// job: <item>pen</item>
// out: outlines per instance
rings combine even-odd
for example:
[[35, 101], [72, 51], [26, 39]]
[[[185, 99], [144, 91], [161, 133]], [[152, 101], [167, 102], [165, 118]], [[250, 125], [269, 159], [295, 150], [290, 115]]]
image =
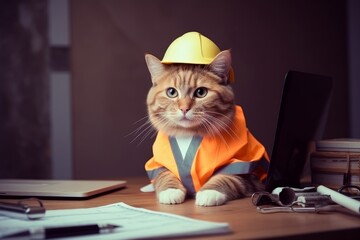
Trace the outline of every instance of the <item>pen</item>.
[[121, 226], [110, 224], [91, 224], [89, 225], [66, 226], [62, 227], [42, 228], [31, 229], [23, 231], [13, 234], [3, 236], [3, 238], [21, 238], [28, 237], [31, 239], [48, 239], [55, 238], [70, 237], [86, 235], [94, 234], [109, 233], [113, 232], [115, 229]]

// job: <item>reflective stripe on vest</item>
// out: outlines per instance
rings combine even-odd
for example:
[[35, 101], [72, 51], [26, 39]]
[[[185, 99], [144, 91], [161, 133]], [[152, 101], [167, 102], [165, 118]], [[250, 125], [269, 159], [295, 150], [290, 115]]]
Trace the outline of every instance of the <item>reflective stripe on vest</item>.
[[[193, 137], [190, 144], [189, 148], [186, 153], [185, 157], [184, 159], [182, 155], [175, 137], [169, 137], [169, 141], [178, 170], [181, 182], [185, 187], [190, 195], [194, 195], [196, 192], [193, 181], [191, 173], [191, 169], [198, 149], [202, 141], [202, 137]], [[234, 162], [230, 164], [224, 166], [217, 170], [214, 174], [231, 174], [235, 175], [252, 173], [256, 169], [260, 167], [267, 171], [269, 165], [268, 161], [264, 158], [260, 159], [262, 160], [254, 161]], [[148, 178], [153, 179], [160, 173], [166, 169], [165, 167], [162, 167], [151, 170], [147, 170]]]
[[194, 194], [196, 192], [195, 189], [191, 174], [191, 168], [196, 155], [198, 149], [202, 140], [202, 137], [193, 137], [184, 159], [182, 155], [180, 149], [176, 140], [177, 139], [173, 137], [169, 137], [169, 139], [171, 147], [177, 166], [182, 184], [183, 184], [190, 194]]
[[224, 131], [221, 135], [213, 137], [209, 136], [199, 137], [193, 137], [187, 151], [183, 157], [176, 138], [170, 137], [163, 132], [159, 131], [153, 146], [153, 157], [146, 162], [145, 168], [150, 179], [153, 180], [161, 172], [165, 170], [170, 170], [183, 184], [187, 189], [189, 193], [193, 193], [198, 190], [215, 174], [223, 173], [226, 174], [245, 174], [252, 173], [258, 176], [263, 181], [266, 175], [269, 159], [264, 146], [247, 130], [245, 119], [241, 107], [236, 106], [236, 113], [233, 122], [228, 131]]

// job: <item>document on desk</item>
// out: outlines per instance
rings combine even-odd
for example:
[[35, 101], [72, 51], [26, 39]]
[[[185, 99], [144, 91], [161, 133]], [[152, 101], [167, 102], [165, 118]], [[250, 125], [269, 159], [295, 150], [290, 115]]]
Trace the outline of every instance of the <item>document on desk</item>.
[[203, 235], [223, 234], [230, 233], [231, 231], [228, 223], [218, 223], [193, 219], [177, 215], [154, 211], [141, 208], [136, 208], [123, 203], [118, 203], [99, 207], [78, 209], [54, 210], [48, 210], [45, 217], [41, 219], [33, 221], [27, 220], [22, 220], [0, 216], [0, 237], [27, 229], [35, 229], [41, 227], [57, 227], [73, 225], [91, 224], [98, 223], [121, 225], [122, 227], [111, 233], [97, 234], [70, 238], [73, 239], [130, 239], [159, 238], [179, 237]]

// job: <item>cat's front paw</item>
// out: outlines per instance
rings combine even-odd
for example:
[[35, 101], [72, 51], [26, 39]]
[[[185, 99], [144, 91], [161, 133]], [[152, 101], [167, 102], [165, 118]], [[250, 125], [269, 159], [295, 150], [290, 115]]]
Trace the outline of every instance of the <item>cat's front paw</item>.
[[195, 204], [199, 206], [215, 206], [222, 205], [227, 201], [226, 199], [226, 195], [218, 191], [209, 189], [210, 190], [206, 190], [200, 191], [196, 194], [196, 200]]
[[179, 204], [184, 202], [185, 198], [185, 193], [178, 189], [170, 188], [160, 192], [158, 195], [159, 202], [163, 204]]

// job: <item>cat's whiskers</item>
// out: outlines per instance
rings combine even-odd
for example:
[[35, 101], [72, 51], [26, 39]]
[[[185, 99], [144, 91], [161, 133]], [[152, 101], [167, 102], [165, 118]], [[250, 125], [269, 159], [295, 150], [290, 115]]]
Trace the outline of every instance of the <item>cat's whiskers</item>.
[[205, 118], [203, 119], [202, 120], [202, 124], [206, 126], [207, 127], [207, 131], [210, 136], [213, 137], [220, 136], [220, 131], [209, 119]]
[[225, 123], [217, 118], [212, 116], [208, 116], [209, 123], [210, 122], [212, 122], [214, 127], [217, 129], [218, 129], [219, 135], [224, 136], [226, 135], [222, 134], [223, 132], [230, 137], [234, 139], [235, 139], [236, 135], [235, 134], [231, 128], [230, 126], [229, 126]]
[[[212, 136], [210, 137], [214, 136], [213, 137], [217, 136], [221, 138], [221, 140], [228, 149], [230, 149], [228, 144], [226, 140], [223, 136], [224, 135], [220, 134], [220, 129], [218, 129], [216, 125], [212, 124], [212, 123], [209, 119], [203, 118], [203, 122], [202, 120], [203, 126], [207, 126], [207, 129], [210, 129], [211, 133], [208, 133]], [[215, 131], [216, 129], [216, 133]]]
[[205, 113], [208, 113], [216, 115], [220, 115], [220, 116], [225, 118], [229, 120], [230, 121], [232, 121], [232, 118], [227, 115], [224, 114], [219, 112], [207, 110], [202, 111]]
[[[221, 128], [223, 130], [231, 137], [235, 140], [240, 140], [238, 137], [238, 136], [234, 130], [232, 129], [230, 123], [231, 125], [232, 120], [231, 118], [224, 114], [212, 111], [205, 111], [205, 113], [212, 113], [210, 114], [206, 114], [205, 116], [211, 118], [210, 120], [213, 121], [218, 124]], [[216, 115], [216, 114], [222, 116], [220, 117], [225, 117], [229, 121], [228, 123], [218, 118], [211, 115], [212, 114]]]
[[[146, 116], [136, 121], [134, 124], [136, 124], [142, 121], [147, 120], [143, 123], [133, 131], [126, 135], [126, 137], [130, 136], [135, 135], [133, 139], [129, 142], [132, 143], [136, 141], [136, 140], [140, 138], [138, 146], [139, 145], [145, 140], [145, 139], [149, 137], [150, 134], [152, 134], [151, 137], [152, 139], [157, 133], [157, 131], [153, 126], [157, 124], [160, 125], [166, 126], [167, 119], [164, 117], [156, 117], [153, 123], [148, 119], [148, 116]], [[165, 123], [165, 124], [162, 123], [166, 122]]]
[[[139, 132], [144, 130], [141, 129], [146, 128], [147, 128], [150, 123], [150, 122], [147, 118], [146, 121], [143, 123], [138, 127], [134, 130], [125, 136], [127, 137], [133, 135], [138, 135]], [[142, 120], [139, 120], [134, 123], [133, 124], [133, 125], [140, 122], [141, 121], [145, 119], [143, 117]]]
[[180, 134], [187, 129], [181, 126], [180, 126], [178, 121], [177, 120], [179, 116], [178, 116], [176, 112], [168, 111], [164, 111], [156, 113], [156, 115], [152, 117], [152, 123], [155, 128], [160, 129], [169, 135], [175, 135]]
[[141, 144], [145, 139], [149, 137], [150, 133], [151, 134], [150, 138], [156, 137], [154, 136], [157, 134], [157, 130], [154, 128], [153, 127], [150, 122], [150, 128], [147, 129], [146, 133], [142, 135], [141, 139], [139, 144]]
[[[193, 115], [197, 117], [196, 118], [200, 119], [200, 121], [207, 120], [210, 124], [210, 126], [215, 127], [217, 135], [220, 134], [221, 134], [222, 130], [226, 132], [229, 135], [236, 134], [233, 132], [229, 132], [230, 128], [231, 118], [230, 118], [223, 114], [215, 112], [209, 111], [201, 111], [203, 112], [198, 112]], [[228, 119], [230, 121], [228, 122], [227, 122], [216, 117], [211, 115], [212, 114], [217, 114]]]
[[128, 137], [135, 134], [137, 135], [138, 133], [142, 128], [150, 123], [148, 119], [148, 116], [144, 116], [146, 117], [143, 117], [133, 123], [132, 125], [136, 125], [136, 124], [140, 123], [140, 122], [145, 120], [145, 122], [140, 125], [141, 126], [134, 128], [136, 129], [132, 131], [125, 136]]
[[214, 130], [212, 126], [210, 125], [212, 125], [211, 122], [206, 119], [202, 119], [201, 124], [204, 128], [208, 136], [209, 135], [211, 137], [215, 137], [217, 134]]
[[157, 117], [153, 117], [152, 120], [154, 122], [152, 122], [154, 126], [156, 126], [157, 129], [161, 129], [167, 127], [170, 123], [170, 122], [167, 116], [163, 115], [163, 112], [161, 115], [160, 113], [155, 116]]
[[139, 123], [144, 120], [148, 121], [148, 115], [144, 115], [146, 116], [142, 117], [138, 120], [131, 124], [134, 125], [135, 125]]
[[205, 118], [206, 119], [213, 123], [213, 126], [216, 127], [219, 131], [220, 134], [222, 131], [222, 130], [226, 132], [228, 134], [229, 134], [228, 129], [227, 131], [228, 127], [228, 126], [225, 122], [220, 119], [210, 115], [206, 115]]
[[143, 124], [135, 130], [130, 134], [128, 135], [131, 135], [136, 134], [134, 138], [133, 139], [130, 143], [132, 143], [136, 140], [140, 138], [139, 146], [148, 136], [149, 136], [151, 132], [156, 132], [156, 131], [152, 126], [149, 120]]

